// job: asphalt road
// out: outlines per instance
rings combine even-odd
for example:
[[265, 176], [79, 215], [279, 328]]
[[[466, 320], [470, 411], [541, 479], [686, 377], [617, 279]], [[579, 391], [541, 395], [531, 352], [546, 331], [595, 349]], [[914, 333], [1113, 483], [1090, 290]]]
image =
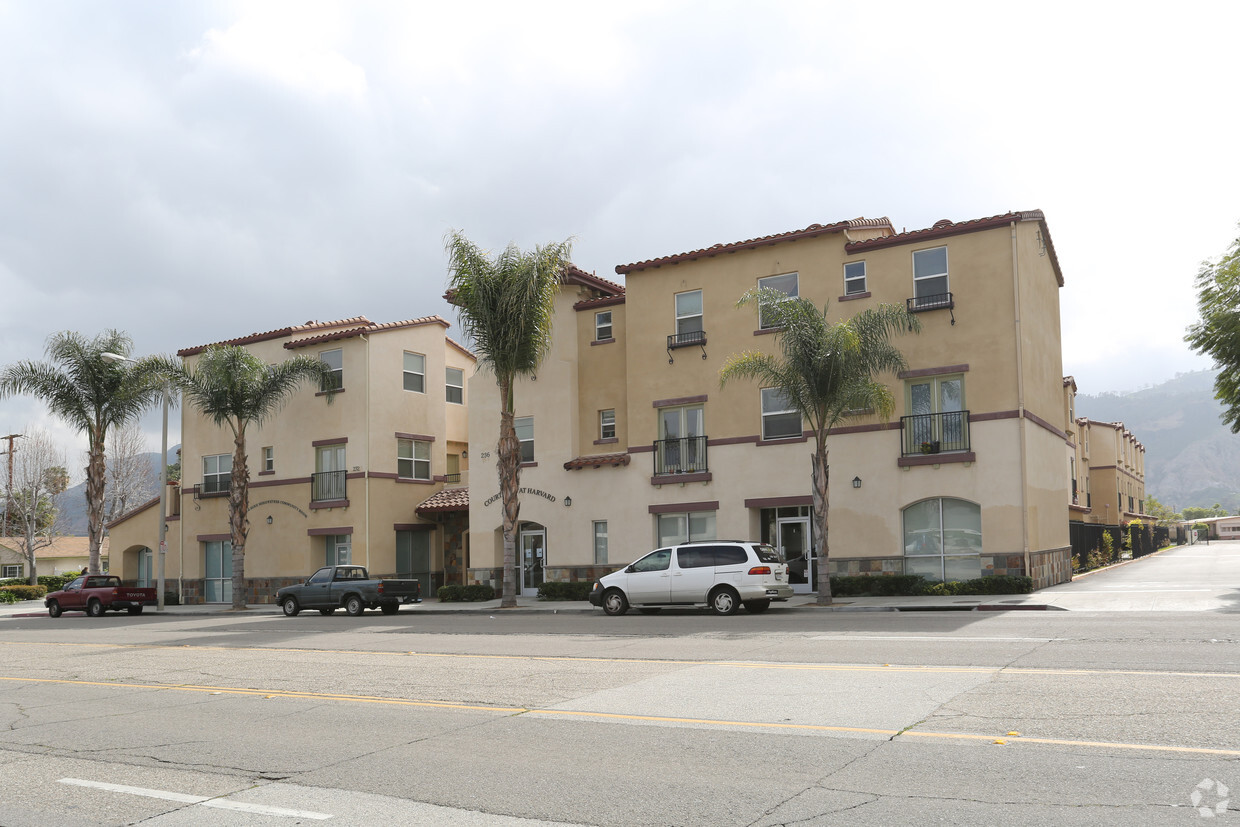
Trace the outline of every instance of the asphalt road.
[[[0, 619], [0, 825], [284, 825], [322, 823], [682, 825], [1169, 824], [1240, 818], [1240, 612], [1214, 611], [820, 612], [810, 610], [719, 618], [694, 611], [606, 618], [599, 613], [321, 616], [239, 615]], [[1210, 588], [1240, 595], [1240, 544], [1210, 544], [1081, 579], [1066, 590], [1138, 592], [1153, 581], [1171, 592], [1207, 580]]]

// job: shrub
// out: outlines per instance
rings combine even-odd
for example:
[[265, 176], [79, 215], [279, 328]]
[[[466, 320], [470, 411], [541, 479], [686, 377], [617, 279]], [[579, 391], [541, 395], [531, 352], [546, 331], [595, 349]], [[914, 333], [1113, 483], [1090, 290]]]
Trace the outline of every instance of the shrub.
[[446, 585], [439, 588], [437, 594], [440, 601], [445, 602], [478, 602], [491, 600], [495, 598], [495, 592], [492, 586], [486, 585]]
[[983, 577], [964, 581], [930, 582], [920, 575], [893, 575], [887, 576], [831, 577], [832, 595], [837, 596], [890, 596], [953, 595], [1023, 594], [1033, 592], [1033, 582], [1031, 577], [1003, 575]]
[[38, 575], [37, 580], [38, 584], [47, 587], [47, 591], [51, 592], [60, 590], [79, 575], [76, 571], [71, 573], [50, 575]]
[[20, 598], [15, 594], [5, 589], [0, 588], [0, 603], [5, 603], [9, 604], [19, 602]]
[[28, 600], [41, 599], [47, 595], [47, 587], [40, 585], [32, 586], [31, 585], [5, 585], [2, 590], [15, 596], [15, 602], [19, 600]]
[[589, 581], [564, 582], [557, 581], [555, 582], [544, 582], [539, 587], [538, 594], [539, 600], [554, 601], [586, 601], [594, 584]]

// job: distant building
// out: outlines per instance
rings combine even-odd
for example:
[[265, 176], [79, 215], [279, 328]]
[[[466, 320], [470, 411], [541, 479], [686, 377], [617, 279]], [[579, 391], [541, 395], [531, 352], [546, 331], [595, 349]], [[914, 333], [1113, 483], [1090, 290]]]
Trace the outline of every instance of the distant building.
[[[61, 536], [53, 539], [50, 545], [36, 549], [37, 575], [51, 575], [79, 572], [89, 564], [89, 537]], [[29, 578], [28, 561], [13, 537], [0, 538], [0, 579]], [[109, 539], [105, 537], [100, 548], [101, 565], [102, 571], [108, 571]]]
[[[362, 316], [333, 322], [312, 322], [221, 342], [242, 346], [270, 364], [306, 354], [335, 368], [338, 391], [329, 399], [323, 388], [303, 386], [270, 422], [246, 432], [250, 475], [248, 539], [245, 558], [246, 602], [270, 602], [278, 586], [300, 581], [322, 565], [349, 563], [366, 565], [375, 575], [417, 578], [428, 595], [444, 584], [464, 582], [468, 539], [468, 384], [476, 362], [472, 353], [446, 336], [447, 321], [433, 316], [378, 325]], [[233, 444], [231, 433], [184, 404], [181, 408], [182, 482], [171, 487], [165, 579], [185, 602], [231, 603], [232, 554], [228, 510]], [[112, 573], [146, 586], [156, 579], [157, 498], [108, 525], [114, 553]], [[182, 349], [178, 354], [191, 366], [207, 346]]]

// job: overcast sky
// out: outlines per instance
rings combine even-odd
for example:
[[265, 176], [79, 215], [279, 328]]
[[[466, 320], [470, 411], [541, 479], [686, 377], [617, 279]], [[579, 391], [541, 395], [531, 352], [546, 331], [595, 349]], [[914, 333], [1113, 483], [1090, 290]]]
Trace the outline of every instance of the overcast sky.
[[[899, 230], [1026, 209], [1044, 210], [1067, 283], [1061, 292], [1064, 367], [1084, 393], [1133, 389], [1210, 365], [1183, 345], [1184, 328], [1196, 318], [1192, 281], [1203, 259], [1219, 257], [1240, 231], [1236, 46], [1240, 3], [799, 3], [233, 2], [0, 0], [0, 363], [41, 357], [49, 333], [126, 329], [141, 356], [304, 322], [364, 315], [378, 322], [435, 314], [457, 320], [442, 298], [446, 276], [443, 236], [451, 227], [492, 248], [575, 238], [574, 262], [613, 280], [615, 265], [857, 216], [888, 217]], [[70, 438], [32, 402], [0, 401], [0, 434], [39, 424]]]

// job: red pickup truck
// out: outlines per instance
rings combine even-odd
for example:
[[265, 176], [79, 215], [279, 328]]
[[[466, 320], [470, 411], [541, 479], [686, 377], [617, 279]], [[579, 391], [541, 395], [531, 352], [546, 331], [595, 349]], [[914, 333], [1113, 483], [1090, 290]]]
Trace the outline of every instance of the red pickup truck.
[[106, 611], [126, 609], [130, 615], [141, 614], [144, 605], [157, 605], [158, 597], [156, 588], [123, 586], [120, 577], [105, 575], [81, 575], [61, 589], [46, 596], [44, 604], [52, 618], [58, 617], [65, 611], [85, 611], [90, 617], [101, 617]]

